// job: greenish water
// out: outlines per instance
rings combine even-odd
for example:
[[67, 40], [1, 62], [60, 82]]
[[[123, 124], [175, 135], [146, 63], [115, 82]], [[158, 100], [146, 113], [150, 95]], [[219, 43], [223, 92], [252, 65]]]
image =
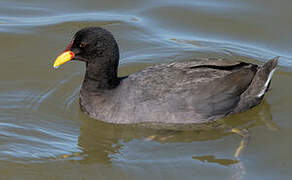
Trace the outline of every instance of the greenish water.
[[[0, 179], [159, 179], [291, 179], [292, 173], [291, 142], [292, 130], [291, 112], [292, 68], [292, 25], [289, 21], [292, 17], [291, 8], [292, 2], [287, 0], [277, 1], [266, 0], [244, 1], [219, 0], [195, 1], [187, 0], [179, 1], [169, 0], [149, 1], [127, 0], [122, 2], [114, 0], [100, 1], [42, 1], [38, 2], [27, 0], [22, 2], [2, 0], [0, 4], [0, 46], [1, 52], [0, 85]], [[80, 63], [68, 63], [56, 71], [52, 67], [54, 59], [68, 44], [73, 34], [81, 28], [87, 26], [101, 26], [111, 31], [117, 39], [121, 51], [120, 74], [124, 75], [137, 71], [150, 64], [188, 59], [192, 57], [227, 57], [260, 64], [275, 56], [281, 56], [280, 65], [273, 78], [271, 91], [267, 95], [263, 103], [257, 107], [239, 115], [229, 117], [221, 121], [217, 128], [212, 129], [200, 128], [173, 130], [152, 129], [142, 126], [124, 126], [107, 124], [90, 119], [79, 110], [78, 95], [84, 71], [84, 65]], [[232, 127], [247, 128], [251, 134], [249, 144], [237, 159], [233, 156], [241, 141], [241, 136], [230, 133]]]

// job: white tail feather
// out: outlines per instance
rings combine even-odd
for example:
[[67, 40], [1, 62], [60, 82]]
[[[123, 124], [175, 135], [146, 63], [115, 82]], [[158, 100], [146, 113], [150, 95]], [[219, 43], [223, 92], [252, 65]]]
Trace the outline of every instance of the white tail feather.
[[268, 87], [268, 85], [270, 82], [274, 72], [275, 72], [276, 68], [274, 68], [269, 74], [269, 75], [266, 82], [265, 83], [264, 87], [261, 91], [258, 96], [259, 97], [263, 96], [266, 91], [266, 90]]

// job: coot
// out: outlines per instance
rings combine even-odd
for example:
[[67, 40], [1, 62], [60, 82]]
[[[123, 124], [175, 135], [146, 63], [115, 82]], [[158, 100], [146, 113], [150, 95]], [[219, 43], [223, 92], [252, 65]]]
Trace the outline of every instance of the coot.
[[80, 92], [80, 105], [82, 110], [92, 118], [112, 123], [126, 124], [139, 123], [175, 123], [179, 124], [200, 123], [210, 122], [231, 114], [245, 111], [259, 104], [262, 100], [269, 87], [272, 75], [277, 65], [279, 56], [270, 60], [262, 66], [244, 62], [221, 59], [204, 59], [206, 60], [195, 59], [182, 62], [167, 63], [148, 67], [139, 72], [137, 72], [126, 77], [118, 77], [119, 51], [117, 43], [112, 34], [108, 31], [99, 27], [90, 27], [79, 30], [74, 36], [66, 50], [57, 57], [54, 64], [55, 68], [70, 60], [77, 60], [85, 62], [86, 67], [86, 71], [83, 83]]

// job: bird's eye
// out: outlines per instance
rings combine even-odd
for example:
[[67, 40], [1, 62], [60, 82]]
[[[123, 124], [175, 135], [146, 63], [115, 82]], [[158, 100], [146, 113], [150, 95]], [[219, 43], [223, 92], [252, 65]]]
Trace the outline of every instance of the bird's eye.
[[81, 47], [79, 48], [83, 48], [87, 45], [86, 44], [85, 42], [81, 42], [79, 46]]

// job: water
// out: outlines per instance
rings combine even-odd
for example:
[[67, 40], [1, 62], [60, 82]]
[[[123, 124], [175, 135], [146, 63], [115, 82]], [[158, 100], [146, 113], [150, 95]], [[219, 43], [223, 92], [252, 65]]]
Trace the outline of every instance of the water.
[[[20, 2], [3, 0], [0, 4], [0, 42], [1, 55], [0, 78], [0, 179], [183, 179], [289, 179], [292, 175], [291, 141], [292, 129], [291, 115], [292, 65], [292, 24], [288, 22], [291, 17], [291, 1], [285, 0], [278, 2], [269, 0], [243, 1], [219, 0], [195, 1], [186, 0], [180, 1], [169, 0], [151, 1], [126, 0], [122, 2], [114, 0], [100, 1], [43, 1], [37, 2], [29, 0]], [[275, 56], [280, 56], [280, 66], [273, 77], [272, 88], [261, 105], [245, 113], [227, 118], [223, 122], [225, 127], [213, 129], [164, 130], [106, 124], [90, 119], [79, 110], [78, 95], [84, 71], [84, 65], [80, 63], [68, 63], [57, 70], [52, 69], [53, 60], [68, 44], [73, 34], [81, 28], [87, 26], [101, 26], [113, 32], [119, 44], [121, 52], [120, 73], [124, 75], [137, 71], [150, 64], [187, 59], [194, 57], [227, 57], [260, 64]], [[247, 128], [251, 134], [249, 144], [238, 159], [234, 155], [242, 138], [229, 132], [231, 127]]]

